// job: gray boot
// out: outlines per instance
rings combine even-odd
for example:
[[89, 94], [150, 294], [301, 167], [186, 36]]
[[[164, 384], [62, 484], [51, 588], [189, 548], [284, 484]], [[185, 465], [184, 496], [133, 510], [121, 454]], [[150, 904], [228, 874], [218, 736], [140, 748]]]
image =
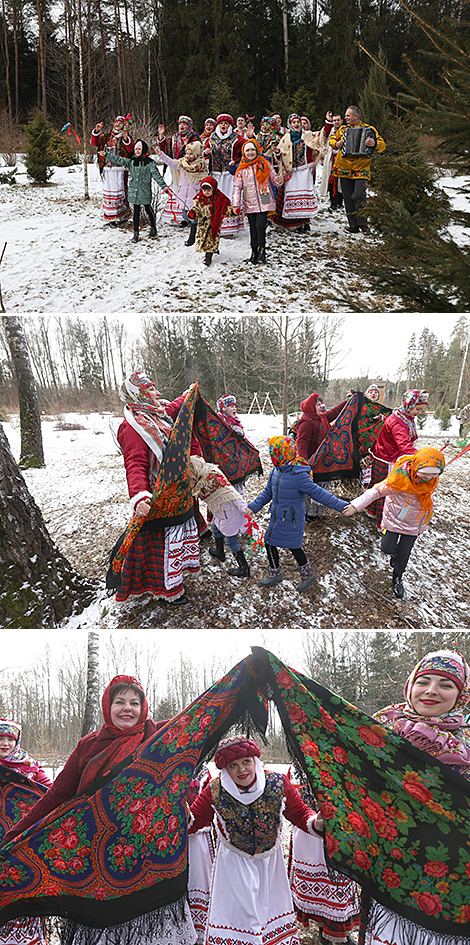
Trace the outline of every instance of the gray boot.
[[235, 556], [238, 566], [237, 568], [231, 568], [227, 569], [227, 573], [232, 576], [241, 577], [250, 577], [250, 569], [247, 561], [242, 550], [240, 549]]
[[300, 592], [304, 592], [314, 584], [317, 580], [317, 578], [310, 563], [307, 561], [304, 565], [300, 566], [299, 564], [299, 570], [302, 580], [297, 586], [297, 590]]
[[282, 582], [283, 579], [282, 574], [282, 569], [280, 565], [276, 568], [272, 568], [270, 565], [268, 568], [268, 575], [259, 582], [259, 586], [266, 587], [276, 585]]
[[214, 557], [221, 561], [225, 561], [224, 539], [216, 536], [215, 541], [215, 547], [213, 546], [209, 547], [209, 553]]

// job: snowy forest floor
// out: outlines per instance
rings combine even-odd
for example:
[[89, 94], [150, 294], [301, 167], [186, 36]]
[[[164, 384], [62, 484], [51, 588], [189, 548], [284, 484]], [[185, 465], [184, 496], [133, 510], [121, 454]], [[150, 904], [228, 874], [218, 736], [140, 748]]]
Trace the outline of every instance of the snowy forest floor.
[[[268, 570], [265, 551], [257, 548], [251, 560], [251, 579], [241, 580], [227, 575], [226, 570], [234, 562], [228, 549], [225, 565], [210, 557], [207, 540], [201, 544], [201, 573], [184, 577], [189, 604], [177, 608], [147, 596], [120, 604], [105, 595], [106, 556], [130, 519], [124, 467], [111, 433], [119, 426], [120, 418], [95, 414], [43, 418], [46, 468], [24, 472], [28, 486], [42, 512], [53, 539], [79, 572], [98, 583], [96, 599], [84, 613], [63, 622], [70, 629], [159, 628], [300, 628], [389, 629], [393, 628], [466, 629], [470, 626], [470, 574], [469, 510], [470, 466], [469, 453], [447, 467], [436, 494], [435, 511], [430, 526], [414, 547], [404, 579], [406, 598], [399, 602], [391, 594], [391, 573], [387, 558], [380, 552], [379, 534], [373, 522], [363, 514], [347, 519], [328, 509], [316, 522], [306, 524], [304, 547], [318, 577], [318, 583], [302, 596], [296, 589], [300, 577], [290, 552], [281, 550], [284, 582], [273, 588], [259, 588], [258, 583]], [[249, 502], [262, 490], [271, 467], [266, 438], [282, 432], [282, 417], [242, 416], [247, 436], [259, 448], [265, 472], [263, 478], [251, 477], [245, 486]], [[429, 416], [417, 444], [441, 447], [450, 436], [439, 432], [437, 422]], [[20, 436], [17, 416], [4, 425], [14, 453], [18, 459]], [[359, 492], [358, 482], [339, 484], [334, 493], [350, 499]], [[264, 529], [269, 522], [269, 507], [265, 507], [256, 517]], [[458, 453], [451, 441], [445, 452], [447, 462]], [[75, 424], [83, 429], [66, 429]]]
[[[147, 217], [143, 209], [141, 219], [141, 240], [132, 244], [132, 224], [114, 230], [104, 225], [101, 210], [102, 190], [97, 165], [88, 166], [90, 201], [83, 199], [83, 167], [55, 168], [51, 182], [43, 187], [30, 183], [20, 161], [15, 185], [0, 184], [2, 239], [8, 241], [2, 267], [2, 293], [6, 313], [95, 312], [225, 312], [240, 311], [256, 313], [275, 311], [317, 312], [346, 312], [351, 309], [342, 297], [352, 298], [364, 311], [399, 311], [404, 304], [373, 292], [365, 279], [353, 276], [347, 246], [375, 240], [371, 235], [352, 236], [346, 232], [347, 221], [344, 210], [329, 214], [329, 198], [320, 198], [318, 215], [312, 220], [310, 234], [299, 234], [272, 226], [267, 229], [267, 266], [254, 266], [246, 261], [250, 255], [248, 225], [238, 239], [221, 239], [220, 251], [208, 269], [203, 264], [203, 254], [184, 246], [188, 231], [162, 221], [158, 226], [158, 238], [150, 241]], [[320, 180], [321, 166], [316, 171]]]

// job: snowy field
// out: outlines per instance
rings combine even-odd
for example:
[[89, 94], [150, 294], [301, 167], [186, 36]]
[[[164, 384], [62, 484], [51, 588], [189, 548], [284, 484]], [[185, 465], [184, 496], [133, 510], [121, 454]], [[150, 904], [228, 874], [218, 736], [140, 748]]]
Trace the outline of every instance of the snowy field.
[[[317, 521], [306, 525], [304, 548], [317, 573], [318, 583], [302, 596], [295, 590], [300, 578], [290, 552], [281, 552], [284, 582], [273, 588], [259, 588], [258, 583], [267, 571], [265, 550], [257, 548], [251, 560], [252, 577], [245, 581], [228, 576], [225, 569], [233, 564], [229, 551], [224, 565], [210, 557], [206, 540], [201, 547], [201, 573], [184, 577], [189, 604], [177, 609], [146, 596], [120, 605], [104, 594], [105, 557], [130, 518], [124, 467], [113, 437], [121, 420], [115, 416], [68, 414], [61, 419], [84, 429], [58, 430], [58, 417], [43, 418], [46, 468], [24, 472], [27, 484], [41, 509], [50, 532], [59, 547], [80, 572], [98, 583], [97, 597], [85, 612], [64, 622], [66, 629], [165, 628], [255, 628], [261, 629], [362, 628], [439, 628], [468, 629], [470, 625], [470, 560], [469, 523], [470, 453], [448, 466], [435, 495], [435, 513], [425, 534], [417, 540], [404, 579], [406, 598], [401, 602], [392, 597], [390, 567], [379, 549], [379, 537], [373, 522], [362, 514], [347, 519], [329, 510]], [[262, 480], [252, 476], [247, 483], [248, 501], [260, 493], [270, 471], [267, 438], [282, 432], [282, 418], [251, 415], [241, 417], [248, 438], [259, 447], [265, 472]], [[429, 416], [417, 444], [441, 447], [449, 440], [445, 453], [448, 462], [459, 450], [454, 444], [459, 425], [454, 418], [448, 432], [440, 433], [438, 422]], [[18, 417], [12, 417], [4, 426], [16, 459], [19, 455], [20, 438]], [[345, 499], [358, 494], [358, 483], [345, 484], [334, 490]], [[256, 516], [263, 528], [268, 524], [269, 514], [267, 506]]]
[[[194, 312], [241, 312], [297, 311], [346, 312], [349, 306], [339, 296], [352, 297], [368, 311], [377, 310], [379, 300], [390, 312], [402, 307], [401, 303], [372, 294], [364, 280], [350, 279], [345, 249], [355, 240], [373, 240], [373, 236], [352, 236], [346, 232], [346, 216], [343, 210], [329, 214], [329, 199], [320, 199], [320, 208], [308, 235], [268, 228], [267, 246], [268, 266], [254, 266], [248, 263], [249, 251], [248, 223], [239, 239], [221, 239], [220, 251], [208, 269], [203, 264], [203, 254], [184, 246], [188, 231], [163, 222], [158, 225], [158, 239], [149, 240], [147, 223], [141, 230], [141, 241], [132, 244], [132, 227], [114, 229], [104, 226], [101, 211], [102, 190], [97, 165], [88, 165], [90, 201], [83, 200], [83, 167], [55, 168], [50, 184], [43, 187], [31, 184], [20, 161], [15, 185], [0, 184], [2, 243], [8, 241], [0, 275], [5, 312], [41, 313]], [[316, 172], [320, 179], [321, 165]]]

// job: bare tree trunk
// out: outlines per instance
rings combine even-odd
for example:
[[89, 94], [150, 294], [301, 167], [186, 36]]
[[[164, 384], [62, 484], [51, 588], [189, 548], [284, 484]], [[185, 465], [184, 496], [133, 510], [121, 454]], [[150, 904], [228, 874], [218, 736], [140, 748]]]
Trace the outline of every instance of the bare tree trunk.
[[20, 320], [15, 316], [6, 316], [3, 321], [4, 326], [18, 387], [20, 414], [21, 438], [21, 448], [20, 467], [24, 468], [44, 466], [44, 455], [42, 439], [40, 412], [36, 388], [26, 341]]
[[78, 0], [78, 30], [79, 52], [80, 99], [81, 105], [82, 141], [83, 139], [83, 165], [84, 187], [84, 196], [85, 200], [89, 200], [88, 172], [87, 149], [87, 120], [85, 96], [84, 83], [83, 43], [81, 0]]
[[2, 10], [4, 33], [4, 48], [5, 62], [5, 81], [7, 93], [9, 124], [9, 130], [11, 135], [13, 114], [10, 83], [10, 61], [8, 43], [8, 39], [7, 20], [4, 0], [2, 0]]
[[38, 80], [39, 106], [44, 116], [47, 111], [46, 78], [46, 54], [45, 31], [45, 25], [42, 7], [42, 0], [36, 0], [37, 5], [38, 25], [39, 54], [38, 59]]
[[88, 632], [87, 660], [87, 676], [86, 699], [84, 715], [81, 736], [83, 737], [96, 729], [98, 720], [99, 708], [99, 634], [95, 632]]
[[0, 480], [3, 486], [0, 492], [0, 624], [3, 629], [10, 628], [22, 629], [56, 626], [75, 610], [79, 612], [92, 601], [94, 591], [92, 586], [76, 572], [64, 556], [57, 549], [48, 532], [41, 513], [29, 492], [20, 470], [11, 453], [6, 435], [0, 425]]
[[14, 47], [14, 51], [15, 59], [14, 63], [15, 81], [15, 123], [17, 124], [19, 120], [19, 62], [18, 39], [18, 29], [17, 18], [16, 1], [13, 4], [13, 21]]
[[282, 400], [283, 422], [283, 434], [287, 435], [288, 419], [288, 334], [289, 316], [284, 316], [283, 335], [283, 377]]
[[283, 28], [284, 57], [285, 74], [286, 90], [289, 91], [289, 56], [288, 33], [287, 4], [287, 0], [283, 0], [282, 10]]

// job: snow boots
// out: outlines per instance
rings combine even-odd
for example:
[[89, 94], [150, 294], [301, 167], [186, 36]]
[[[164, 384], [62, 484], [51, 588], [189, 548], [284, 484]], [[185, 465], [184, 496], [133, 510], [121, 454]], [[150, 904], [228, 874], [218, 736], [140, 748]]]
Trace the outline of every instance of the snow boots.
[[157, 236], [157, 232], [156, 227], [152, 226], [151, 226], [149, 234], [150, 239], [151, 238], [156, 238]]
[[263, 587], [267, 587], [275, 585], [281, 583], [283, 579], [282, 574], [282, 569], [280, 565], [276, 568], [272, 568], [270, 565], [268, 568], [268, 575], [259, 582], [259, 585]]
[[224, 540], [225, 539], [216, 537], [215, 540], [215, 547], [213, 546], [209, 547], [209, 553], [214, 557], [221, 561], [225, 561]]
[[185, 242], [184, 246], [190, 246], [194, 245], [196, 237], [197, 223], [197, 222], [190, 224], [190, 230], [188, 238]]
[[258, 257], [257, 261], [262, 264], [266, 264], [266, 252], [265, 247], [262, 247], [258, 249]]
[[211, 252], [206, 252], [205, 254], [204, 263], [206, 266], [210, 266], [211, 265], [213, 253]]
[[404, 589], [403, 584], [401, 579], [401, 575], [399, 575], [394, 572], [392, 578], [392, 588], [394, 596], [400, 599], [404, 599]]
[[249, 260], [248, 261], [253, 264], [256, 264], [258, 261], [258, 248], [252, 248], [251, 256]]
[[137, 230], [138, 231], [134, 231], [134, 236], [133, 234], [132, 242], [137, 243], [139, 240], [139, 231]]
[[239, 577], [250, 577], [250, 568], [242, 550], [240, 549], [235, 555], [238, 566], [237, 568], [231, 568], [227, 569], [227, 573], [232, 576]]
[[304, 592], [316, 582], [317, 580], [316, 576], [310, 563], [308, 561], [303, 565], [299, 565], [299, 571], [302, 579], [300, 583], [297, 585], [297, 589], [300, 593]]

